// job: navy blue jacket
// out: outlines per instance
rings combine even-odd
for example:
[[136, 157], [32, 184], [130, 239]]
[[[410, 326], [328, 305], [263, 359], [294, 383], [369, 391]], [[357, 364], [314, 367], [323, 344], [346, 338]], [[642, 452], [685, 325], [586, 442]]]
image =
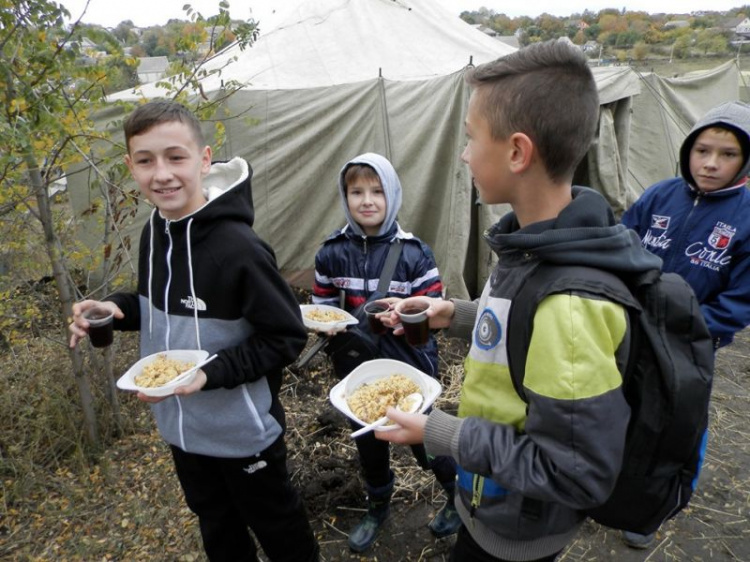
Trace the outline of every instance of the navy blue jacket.
[[[339, 179], [339, 191], [347, 225], [331, 234], [323, 243], [315, 258], [315, 280], [313, 288], [313, 303], [339, 306], [341, 290], [345, 293], [345, 309], [350, 312], [362, 304], [376, 292], [379, 280], [391, 243], [398, 239], [404, 247], [385, 296], [403, 298], [420, 295], [441, 298], [443, 287], [432, 251], [423, 241], [401, 229], [396, 219], [401, 203], [401, 185], [395, 170], [388, 160], [377, 154], [368, 153], [357, 157], [342, 168]], [[385, 217], [376, 236], [367, 236], [348, 211], [344, 176], [348, 167], [355, 164], [363, 164], [372, 168], [380, 179], [387, 205]], [[411, 347], [402, 336], [394, 336], [392, 330], [378, 339], [381, 356], [406, 362], [432, 376], [436, 376], [438, 368], [436, 341], [433, 334], [425, 347]]]
[[673, 178], [658, 183], [649, 188], [623, 216], [622, 223], [638, 232], [644, 247], [663, 259], [663, 270], [678, 273], [690, 284], [696, 294], [708, 327], [717, 347], [731, 343], [735, 333], [750, 324], [750, 190], [743, 185], [704, 194], [693, 188], [682, 178]]

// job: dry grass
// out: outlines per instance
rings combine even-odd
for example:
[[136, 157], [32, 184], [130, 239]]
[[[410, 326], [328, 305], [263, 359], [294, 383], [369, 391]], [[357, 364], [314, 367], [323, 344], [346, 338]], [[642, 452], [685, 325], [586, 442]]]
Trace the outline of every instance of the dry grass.
[[[167, 448], [154, 430], [148, 409], [130, 395], [123, 395], [122, 410], [129, 422], [124, 437], [111, 439], [109, 447], [92, 462], [81, 443], [77, 400], [64, 349], [41, 340], [3, 359], [0, 410], [0, 559], [37, 561], [50, 560], [205, 561], [195, 520], [184, 504]], [[346, 531], [363, 515], [364, 495], [348, 424], [328, 403], [327, 392], [334, 382], [326, 359], [319, 355], [303, 372], [288, 372], [281, 396], [288, 413], [289, 462], [295, 482], [301, 489], [323, 552], [323, 560], [447, 561], [451, 539], [434, 540], [425, 527], [445, 498], [431, 475], [418, 468], [407, 448], [394, 447], [393, 464], [398, 478], [390, 522], [370, 555], [353, 556], [346, 547]], [[702, 478], [690, 510], [664, 525], [652, 550], [635, 552], [621, 545], [618, 533], [589, 522], [561, 557], [564, 562], [598, 561], [611, 558], [621, 561], [750, 561], [750, 530], [747, 525], [750, 500], [750, 334], [743, 334], [736, 344], [720, 352], [711, 411], [711, 440]], [[441, 373], [444, 390], [436, 406], [454, 411], [460, 391], [465, 346], [443, 340]], [[133, 336], [119, 335], [116, 372], [123, 372], [136, 357]], [[101, 412], [103, 433], [115, 434], [106, 411]], [[96, 387], [104, 389], [104, 382], [94, 377]]]

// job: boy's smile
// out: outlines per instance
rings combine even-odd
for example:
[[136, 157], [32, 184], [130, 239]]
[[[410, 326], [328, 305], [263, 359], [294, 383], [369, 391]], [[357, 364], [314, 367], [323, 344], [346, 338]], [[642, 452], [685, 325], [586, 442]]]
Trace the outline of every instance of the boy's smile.
[[347, 186], [346, 191], [348, 209], [353, 219], [359, 224], [367, 236], [374, 236], [378, 234], [381, 226], [385, 219], [387, 204], [384, 191], [379, 181], [365, 178], [357, 178], [354, 182]]
[[743, 164], [743, 156], [741, 147], [735, 135], [730, 131], [718, 128], [711, 127], [702, 131], [696, 139], [690, 151], [689, 162], [689, 169], [696, 185], [702, 192], [713, 192], [729, 186], [739, 172]]
[[129, 153], [125, 158], [128, 166], [143, 195], [156, 206], [164, 217], [171, 220], [177, 220], [194, 212], [206, 203], [202, 187], [202, 178], [210, 171], [211, 161], [211, 149], [207, 146], [199, 148], [189, 126], [178, 121], [172, 121], [158, 124], [141, 134], [131, 137], [129, 144]]

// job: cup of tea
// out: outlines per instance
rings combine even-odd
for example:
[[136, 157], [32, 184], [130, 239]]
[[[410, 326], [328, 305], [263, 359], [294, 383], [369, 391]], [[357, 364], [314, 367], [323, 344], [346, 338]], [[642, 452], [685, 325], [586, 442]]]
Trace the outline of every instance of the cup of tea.
[[371, 333], [375, 335], [382, 335], [387, 332], [388, 328], [377, 316], [390, 310], [390, 305], [388, 301], [380, 300], [367, 303], [364, 307], [364, 312], [366, 313]]
[[113, 343], [113, 312], [106, 308], [96, 306], [83, 311], [83, 317], [89, 322], [89, 337], [93, 347], [101, 348], [109, 346]]
[[407, 343], [413, 346], [421, 346], [427, 344], [429, 339], [429, 320], [427, 316], [427, 310], [431, 307], [430, 299], [423, 297], [414, 297], [400, 301], [395, 309], [401, 321]]

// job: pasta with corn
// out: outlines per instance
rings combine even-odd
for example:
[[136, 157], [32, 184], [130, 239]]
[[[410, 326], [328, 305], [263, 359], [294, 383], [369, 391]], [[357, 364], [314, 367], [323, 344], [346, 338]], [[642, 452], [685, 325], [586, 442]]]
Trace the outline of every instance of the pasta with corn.
[[347, 320], [348, 316], [342, 312], [332, 311], [333, 310], [311, 309], [305, 313], [305, 317], [315, 322], [328, 323], [340, 322]]
[[145, 366], [140, 374], [134, 377], [135, 384], [141, 387], [152, 388], [162, 386], [196, 365], [193, 363], [173, 359], [169, 359], [164, 355], [158, 355], [156, 360]]
[[[356, 389], [346, 400], [351, 411], [358, 419], [366, 423], [370, 423], [384, 416], [388, 406], [396, 407], [404, 398], [413, 393], [420, 392], [420, 386], [410, 378], [402, 374], [394, 374], [369, 384], [364, 384]], [[407, 409], [409, 405], [402, 405], [402, 409]]]

